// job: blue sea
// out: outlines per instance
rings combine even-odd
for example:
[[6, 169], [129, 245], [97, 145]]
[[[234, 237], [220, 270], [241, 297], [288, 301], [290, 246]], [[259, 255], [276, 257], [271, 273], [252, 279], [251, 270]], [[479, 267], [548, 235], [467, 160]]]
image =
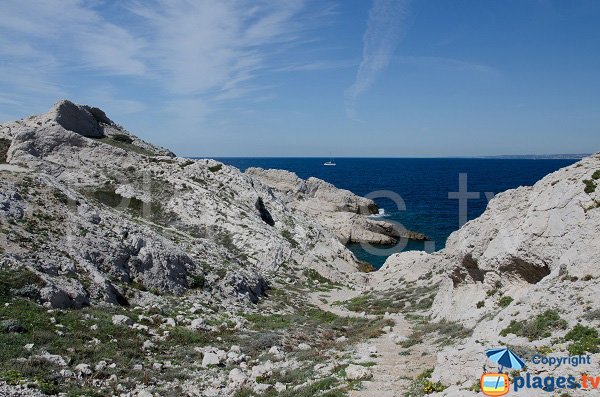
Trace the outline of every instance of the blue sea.
[[[386, 211], [386, 219], [399, 222], [407, 229], [424, 233], [432, 241], [427, 248], [438, 250], [444, 247], [447, 237], [459, 227], [459, 203], [457, 199], [449, 199], [448, 193], [459, 191], [459, 174], [466, 173], [468, 192], [479, 193], [480, 199], [471, 198], [467, 202], [467, 215], [469, 220], [478, 217], [485, 209], [488, 201], [485, 192], [494, 194], [523, 185], [531, 185], [549, 173], [574, 163], [577, 160], [531, 159], [425, 158], [346, 158], [336, 159], [337, 166], [327, 167], [322, 164], [329, 159], [317, 158], [218, 158], [221, 162], [237, 167], [243, 171], [249, 167], [284, 169], [294, 172], [301, 178], [316, 177], [363, 196], [375, 191], [385, 190], [399, 194], [404, 201], [405, 209], [400, 211], [392, 200], [385, 198], [375, 199], [376, 203]], [[366, 251], [359, 244], [353, 244], [348, 247], [361, 259], [379, 268], [385, 261], [387, 255], [375, 255]], [[425, 250], [424, 243], [410, 241], [403, 250]]]

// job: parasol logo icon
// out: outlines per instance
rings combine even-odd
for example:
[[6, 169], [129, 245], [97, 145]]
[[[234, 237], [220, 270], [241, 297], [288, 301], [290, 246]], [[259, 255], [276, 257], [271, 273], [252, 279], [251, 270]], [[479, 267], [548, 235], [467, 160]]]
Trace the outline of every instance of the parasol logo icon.
[[510, 388], [509, 378], [507, 374], [497, 373], [484, 373], [480, 379], [480, 385], [482, 393], [488, 396], [501, 396], [507, 394]]
[[502, 372], [504, 368], [519, 370], [525, 367], [524, 361], [508, 348], [496, 348], [486, 350], [486, 355], [489, 359], [500, 367], [499, 371], [496, 373], [484, 373], [480, 379], [480, 385], [482, 393], [488, 396], [501, 396], [507, 394], [510, 388], [510, 383], [508, 375]]

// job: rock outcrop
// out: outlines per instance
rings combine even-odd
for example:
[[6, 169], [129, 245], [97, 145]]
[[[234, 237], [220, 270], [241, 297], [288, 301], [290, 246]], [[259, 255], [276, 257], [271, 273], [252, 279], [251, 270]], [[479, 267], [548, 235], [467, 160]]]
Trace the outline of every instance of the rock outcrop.
[[358, 196], [347, 190], [337, 188], [329, 183], [314, 177], [303, 180], [294, 173], [283, 170], [249, 168], [246, 173], [260, 180], [275, 191], [284, 202], [290, 207], [320, 221], [324, 225], [335, 233], [342, 244], [353, 243], [393, 244], [401, 237], [416, 240], [426, 240], [426, 236], [420, 233], [409, 231], [394, 223], [370, 218], [369, 216], [379, 213], [377, 206], [372, 200]]
[[[594, 316], [587, 315], [600, 305], [600, 289], [597, 282], [600, 252], [600, 191], [588, 187], [600, 178], [600, 154], [595, 154], [575, 164], [550, 174], [531, 187], [522, 187], [501, 193], [491, 200], [482, 216], [469, 222], [450, 236], [445, 249], [432, 255], [421, 253], [401, 253], [388, 258], [381, 272], [375, 275], [374, 284], [393, 291], [398, 280], [416, 281], [420, 286], [439, 282], [439, 288], [431, 309], [433, 320], [460, 324], [467, 329], [471, 329], [472, 335], [453, 347], [448, 347], [439, 353], [434, 379], [446, 384], [462, 384], [463, 390], [453, 388], [454, 395], [475, 395], [465, 390], [481, 375], [481, 367], [486, 363], [485, 348], [501, 346], [526, 346], [526, 350], [551, 344], [556, 352], [566, 350], [567, 341], [560, 341], [566, 332], [577, 324], [595, 327]], [[511, 324], [525, 324], [548, 310], [560, 317], [563, 325], [529, 340], [507, 327]], [[549, 368], [532, 366], [537, 373], [548, 373]], [[592, 360], [596, 362], [600, 357], [596, 354]]]
[[[98, 302], [125, 303], [146, 291], [180, 294], [198, 285], [197, 280], [202, 279], [202, 289], [209, 295], [225, 297], [245, 297], [255, 303], [268, 289], [269, 279], [296, 274], [301, 277], [304, 269], [312, 269], [332, 281], [360, 280], [363, 276], [356, 272], [359, 263], [327, 227], [327, 223], [295, 211], [273, 194], [259, 179], [212, 160], [193, 160], [174, 157], [171, 152], [144, 142], [113, 122], [99, 109], [60, 100], [49, 112], [0, 126], [0, 137], [10, 143], [0, 189], [0, 221], [9, 228], [0, 235], [3, 244], [2, 265], [15, 267], [23, 264], [40, 276], [45, 286], [38, 299], [55, 307], [80, 307]], [[362, 200], [346, 193], [339, 203], [341, 207], [358, 210]], [[310, 186], [318, 196], [332, 196], [333, 187]], [[10, 171], [17, 165], [22, 172]]]

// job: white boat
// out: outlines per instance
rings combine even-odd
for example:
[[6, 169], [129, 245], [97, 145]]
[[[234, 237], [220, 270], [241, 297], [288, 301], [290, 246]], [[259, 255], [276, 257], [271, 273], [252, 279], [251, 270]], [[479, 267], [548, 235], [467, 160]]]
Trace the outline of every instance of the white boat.
[[328, 161], [323, 164], [325, 166], [336, 166], [336, 164], [333, 160], [333, 159], [329, 161]]

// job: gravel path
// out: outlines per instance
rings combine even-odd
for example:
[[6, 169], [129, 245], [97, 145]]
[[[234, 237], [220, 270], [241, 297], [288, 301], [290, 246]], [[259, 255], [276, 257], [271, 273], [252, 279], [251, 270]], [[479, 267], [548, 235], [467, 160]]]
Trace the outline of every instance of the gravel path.
[[[365, 342], [357, 346], [358, 356], [367, 357], [369, 362], [376, 363], [372, 368], [373, 378], [368, 381], [363, 381], [363, 390], [350, 392], [349, 397], [402, 397], [415, 377], [426, 369], [433, 367], [436, 357], [434, 349], [425, 341], [408, 349], [403, 348], [395, 342], [396, 337], [408, 337], [411, 332], [411, 325], [402, 314], [393, 314], [388, 317], [394, 322], [391, 330], [377, 338]], [[341, 289], [332, 291], [310, 294], [311, 302], [323, 310], [328, 311], [340, 316], [354, 317], [377, 318], [373, 315], [366, 315], [348, 310], [341, 306], [331, 305], [335, 302], [347, 300], [359, 295], [362, 291], [358, 290]], [[369, 354], [375, 350], [376, 358]]]

